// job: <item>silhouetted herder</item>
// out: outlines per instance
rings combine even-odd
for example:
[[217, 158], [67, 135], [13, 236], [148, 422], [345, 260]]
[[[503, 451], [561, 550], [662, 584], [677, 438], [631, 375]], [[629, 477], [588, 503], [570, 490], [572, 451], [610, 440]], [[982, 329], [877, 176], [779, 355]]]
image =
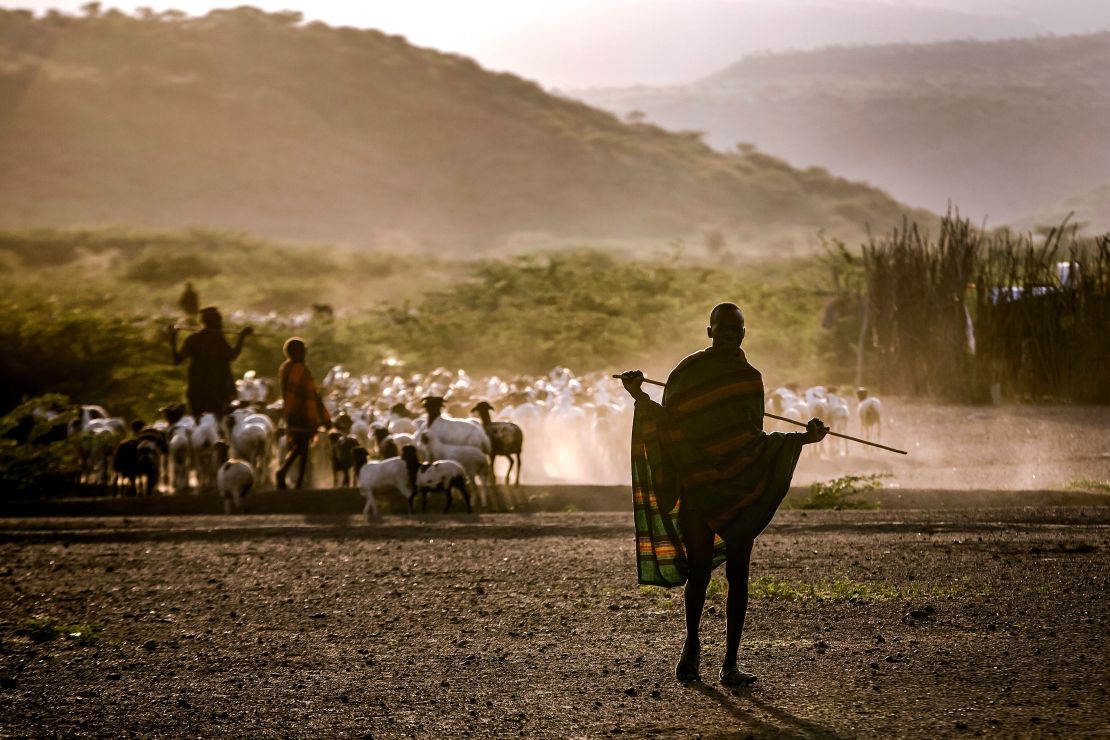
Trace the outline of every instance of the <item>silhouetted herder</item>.
[[177, 345], [177, 327], [170, 327], [169, 336], [175, 366], [189, 358], [186, 398], [190, 414], [199, 419], [200, 415], [209, 412], [222, 418], [235, 395], [235, 388], [230, 365], [240, 354], [245, 338], [253, 332], [252, 327], [245, 327], [239, 332], [234, 347], [228, 343], [222, 330], [222, 317], [215, 307], [205, 307], [199, 314], [204, 328], [186, 337], [179, 352]]
[[740, 346], [746, 333], [743, 314], [735, 304], [721, 303], [712, 310], [707, 331], [713, 346], [688, 356], [669, 374], [661, 404], [652, 401], [642, 389], [643, 375], [639, 370], [621, 374], [623, 384], [636, 401], [632, 440], [632, 466], [639, 583], [667, 587], [685, 584], [686, 638], [676, 670], [678, 680], [698, 680], [700, 662], [700, 621], [712, 569], [725, 561], [728, 583], [726, 646], [720, 680], [728, 686], [754, 683], [756, 676], [738, 670], [738, 652], [746, 610], [750, 557], [754, 538], [766, 527], [787, 492], [803, 444], [819, 442], [829, 430], [819, 419], [811, 419], [805, 433], [763, 433], [764, 391], [761, 373], [749, 364]]
[[292, 337], [283, 344], [283, 351], [287, 359], [279, 368], [279, 378], [283, 400], [283, 411], [289, 448], [286, 457], [276, 475], [276, 485], [279, 490], [286, 488], [286, 475], [295, 460], [301, 460], [296, 485], [297, 490], [302, 488], [309, 463], [309, 447], [319, 427], [331, 427], [330, 415], [319, 394], [314, 379], [305, 362], [307, 350], [304, 341], [298, 337]]
[[196, 319], [199, 309], [199, 298], [193, 287], [191, 282], [187, 282], [184, 290], [179, 300], [179, 305], [186, 319], [191, 321]]

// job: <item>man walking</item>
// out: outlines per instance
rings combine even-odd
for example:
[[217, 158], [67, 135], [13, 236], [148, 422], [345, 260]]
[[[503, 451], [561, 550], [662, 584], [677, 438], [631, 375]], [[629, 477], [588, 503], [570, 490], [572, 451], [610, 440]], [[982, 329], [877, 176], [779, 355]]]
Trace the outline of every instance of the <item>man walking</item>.
[[811, 419], [805, 433], [763, 433], [764, 391], [761, 374], [749, 364], [741, 347], [746, 331], [743, 313], [734, 303], [721, 303], [712, 310], [707, 331], [713, 345], [686, 358], [669, 375], [661, 405], [653, 402], [642, 389], [643, 375], [639, 370], [621, 374], [623, 384], [636, 401], [632, 440], [632, 466], [637, 546], [638, 576], [640, 584], [670, 587], [685, 584], [686, 637], [675, 675], [681, 681], [698, 680], [700, 664], [700, 621], [712, 569], [724, 561], [729, 586], [726, 610], [726, 648], [719, 680], [729, 686], [748, 685], [758, 678], [739, 669], [738, 653], [747, 605], [747, 589], [751, 551], [755, 537], [766, 527], [786, 494], [803, 445], [819, 442], [829, 430], [819, 419]]
[[199, 311], [199, 298], [191, 282], [186, 282], [186, 286], [179, 300], [179, 305], [187, 321], [194, 321]]
[[303, 339], [293, 336], [284, 343], [283, 352], [287, 359], [279, 368], [279, 378], [283, 400], [283, 410], [289, 449], [285, 459], [276, 474], [276, 485], [279, 490], [286, 489], [286, 475], [295, 461], [301, 460], [295, 488], [301, 489], [309, 466], [309, 448], [319, 426], [329, 427], [332, 423], [330, 415], [319, 393], [313, 377], [306, 364], [307, 347]]
[[251, 327], [244, 327], [239, 333], [234, 347], [227, 342], [222, 329], [222, 317], [216, 307], [206, 307], [199, 312], [203, 326], [201, 330], [186, 337], [179, 351], [177, 345], [177, 327], [170, 327], [169, 336], [175, 366], [189, 358], [186, 398], [190, 413], [197, 419], [204, 413], [213, 413], [218, 417], [223, 417], [235, 395], [235, 388], [230, 365], [241, 353], [245, 338], [254, 332]]

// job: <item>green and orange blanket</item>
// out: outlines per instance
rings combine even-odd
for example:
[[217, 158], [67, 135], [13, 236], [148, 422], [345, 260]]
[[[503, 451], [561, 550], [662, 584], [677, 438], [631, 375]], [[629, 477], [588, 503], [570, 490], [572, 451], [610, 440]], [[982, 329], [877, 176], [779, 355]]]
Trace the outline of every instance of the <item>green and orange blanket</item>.
[[683, 585], [687, 579], [686, 561], [677, 513], [679, 506], [694, 508], [716, 534], [714, 568], [725, 560], [725, 542], [753, 539], [767, 526], [788, 490], [801, 450], [801, 434], [763, 433], [764, 389], [761, 374], [747, 362], [742, 350], [732, 356], [709, 349], [687, 356], [669, 376], [661, 405], [649, 399], [637, 401], [633, 425], [631, 454], [639, 584], [669, 587]]

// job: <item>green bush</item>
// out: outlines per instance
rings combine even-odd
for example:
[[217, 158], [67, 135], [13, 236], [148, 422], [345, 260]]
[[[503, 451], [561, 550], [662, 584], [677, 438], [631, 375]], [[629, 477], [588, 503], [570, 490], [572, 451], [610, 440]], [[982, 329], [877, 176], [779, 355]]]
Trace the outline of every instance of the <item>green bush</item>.
[[183, 280], [213, 277], [220, 273], [220, 268], [208, 258], [194, 254], [150, 254], [132, 263], [124, 275], [127, 279], [148, 284], [171, 285], [179, 283]]
[[83, 301], [67, 306], [56, 300], [38, 303], [8, 300], [0, 302], [0, 345], [6, 349], [0, 356], [0, 413], [14, 408], [26, 398], [51, 393], [62, 393], [77, 403], [97, 403], [109, 405], [113, 413], [126, 416], [149, 415], [166, 400], [180, 398], [180, 372], [170, 365], [168, 344], [157, 328], [140, 319], [103, 313], [94, 305]]
[[[821, 309], [827, 298], [827, 267], [815, 259], [734, 262], [726, 266], [663, 254], [630, 257], [591, 249], [502, 259], [448, 262], [431, 257], [405, 259], [332, 247], [303, 247], [260, 241], [241, 234], [193, 230], [152, 232], [110, 229], [83, 231], [0, 231], [0, 249], [14, 244], [21, 253], [34, 254], [36, 246], [50, 244], [55, 251], [84, 255], [70, 263], [20, 267], [0, 276], [0, 341], [7, 348], [0, 362], [0, 413], [44, 392], [61, 392], [77, 403], [97, 403], [126, 418], [151, 418], [162, 404], [183, 398], [185, 369], [172, 366], [163, 327], [179, 319], [177, 301], [187, 274], [210, 273], [193, 281], [204, 305], [218, 305], [227, 317], [236, 309], [276, 311], [274, 320], [251, 320], [257, 332], [232, 367], [237, 375], [250, 368], [274, 378], [285, 338], [298, 333], [309, 342], [309, 365], [319, 374], [338, 362], [357, 372], [375, 372], [383, 356], [395, 355], [414, 371], [443, 365], [479, 373], [543, 373], [560, 364], [579, 372], [637, 367], [663, 374], [684, 354], [704, 346], [707, 311], [720, 300], [734, 300], [746, 310], [749, 332], [744, 346], [770, 386], [787, 382], [835, 382], [817, 364]], [[317, 317], [294, 330], [282, 319], [320, 302], [337, 308], [335, 319]]]
[[[0, 419], [0, 490], [6, 496], [16, 496], [62, 489], [76, 478], [79, 471], [74, 441], [65, 436], [66, 427], [74, 415], [67, 397], [55, 394], [28, 399]], [[34, 412], [38, 409], [65, 409], [59, 415], [48, 421], [36, 418]]]
[[696, 263], [683, 267], [662, 259], [647, 261], [627, 260], [602, 252], [586, 250], [547, 256], [524, 256], [511, 261], [484, 261], [470, 268], [472, 279], [431, 294], [418, 304], [386, 308], [372, 331], [380, 344], [397, 348], [418, 367], [445, 365], [477, 371], [542, 373], [561, 364], [580, 372], [619, 367], [626, 363], [644, 366], [674, 365], [683, 352], [700, 347], [710, 307], [723, 300], [735, 300], [745, 309], [750, 332], [746, 347], [765, 375], [776, 376], [776, 367], [805, 372], [812, 358], [821, 296], [815, 290], [794, 286], [785, 290], [769, 281], [793, 279], [790, 274], [765, 273], [756, 265], [739, 272]]
[[890, 473], [862, 475], [850, 475], [823, 482], [815, 482], [810, 487], [808, 497], [796, 506], [801, 509], [876, 509], [880, 506], [857, 498], [860, 494], [880, 488], [883, 479], [891, 477]]

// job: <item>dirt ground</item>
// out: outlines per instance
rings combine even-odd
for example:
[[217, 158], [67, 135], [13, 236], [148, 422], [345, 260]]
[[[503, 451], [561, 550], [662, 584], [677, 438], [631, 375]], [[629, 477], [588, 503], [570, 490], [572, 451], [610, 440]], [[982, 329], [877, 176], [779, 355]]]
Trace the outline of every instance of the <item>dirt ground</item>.
[[[1075, 737], [1110, 734], [1110, 650], [1107, 635], [1110, 568], [1110, 507], [1011, 507], [1004, 508], [781, 512], [754, 548], [751, 602], [742, 650], [742, 666], [761, 677], [752, 689], [730, 691], [715, 680], [723, 648], [724, 588], [712, 587], [704, 629], [703, 683], [680, 685], [671, 676], [682, 638], [682, 593], [636, 587], [631, 514], [599, 512], [389, 517], [378, 523], [341, 515], [0, 518], [0, 736], [248, 736], [252, 737], [655, 736], [929, 737], [966, 735]], [[37, 617], [79, 634], [95, 624], [96, 639], [46, 638]]]

